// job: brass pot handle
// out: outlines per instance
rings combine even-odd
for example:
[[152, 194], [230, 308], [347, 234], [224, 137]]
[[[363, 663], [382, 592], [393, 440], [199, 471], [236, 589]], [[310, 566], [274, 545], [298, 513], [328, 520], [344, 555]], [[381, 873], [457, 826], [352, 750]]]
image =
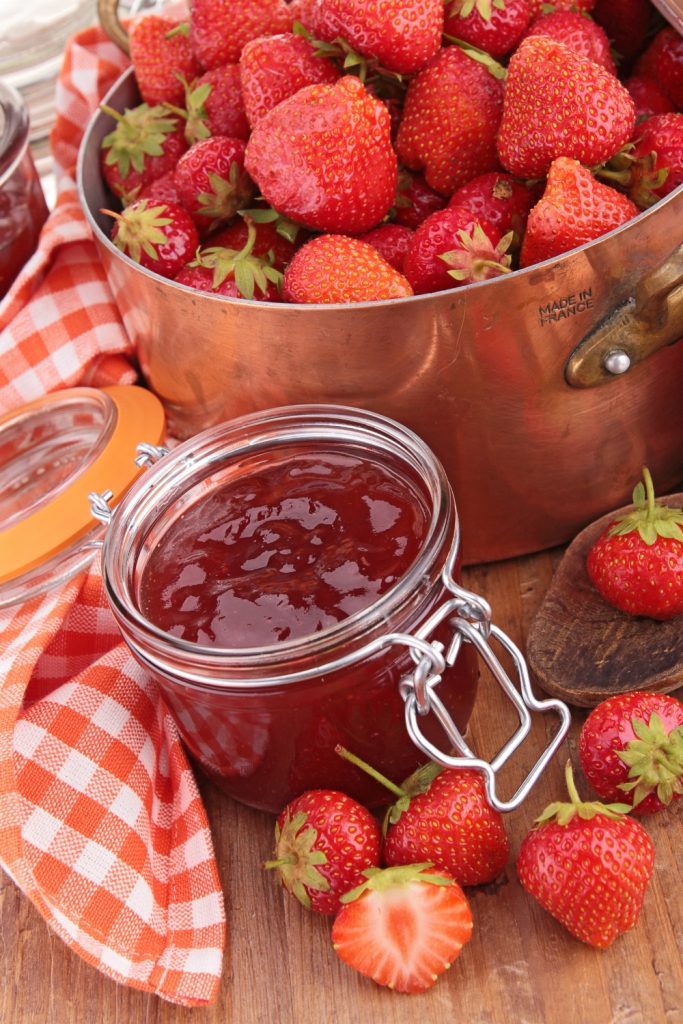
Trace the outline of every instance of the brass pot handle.
[[647, 273], [637, 284], [634, 295], [610, 312], [607, 317], [582, 339], [570, 356], [565, 369], [565, 378], [570, 385], [581, 388], [592, 387], [612, 380], [649, 356], [683, 337], [683, 244], [660, 265]]
[[123, 52], [129, 55], [130, 51], [127, 31], [122, 25], [118, 15], [118, 0], [97, 0], [97, 9], [100, 25], [113, 42], [117, 44]]

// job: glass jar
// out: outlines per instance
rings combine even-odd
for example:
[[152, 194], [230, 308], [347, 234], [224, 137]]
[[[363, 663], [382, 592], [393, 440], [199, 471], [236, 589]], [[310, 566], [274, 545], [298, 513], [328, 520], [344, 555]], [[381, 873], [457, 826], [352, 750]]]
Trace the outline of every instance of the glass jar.
[[[458, 587], [459, 535], [454, 498], [440, 463], [415, 434], [387, 418], [364, 411], [332, 406], [299, 406], [249, 415], [210, 429], [171, 451], [147, 449], [156, 465], [135, 483], [111, 516], [97, 501], [99, 517], [108, 522], [102, 553], [103, 582], [122, 634], [137, 659], [157, 680], [177, 722], [186, 748], [206, 773], [232, 796], [254, 807], [277, 812], [295, 795], [309, 788], [339, 788], [369, 804], [385, 796], [375, 783], [334, 751], [339, 744], [399, 782], [444, 743], [474, 759], [463, 737], [476, 695], [478, 640], [472, 643], [468, 630], [485, 639], [476, 622], [486, 620], [488, 607]], [[175, 524], [201, 519], [201, 502], [261, 469], [306, 454], [330, 455], [363, 459], [390, 470], [427, 510], [426, 530], [419, 553], [405, 573], [371, 605], [328, 627], [299, 639], [240, 649], [202, 645], [165, 632], [143, 613], [142, 589], [151, 555]], [[438, 710], [415, 725], [415, 718], [431, 707]]]
[[0, 609], [17, 606], [65, 582], [88, 565], [101, 548], [102, 526], [92, 519], [88, 497], [92, 490], [107, 489], [110, 502], [115, 503], [141, 470], [134, 462], [135, 445], [142, 435], [158, 441], [164, 434], [164, 416], [160, 403], [152, 393], [135, 386], [114, 386], [100, 390], [84, 387], [68, 389], [46, 395], [0, 417]]
[[40, 232], [48, 214], [46, 202], [28, 145], [29, 135], [29, 123], [27, 111], [20, 96], [14, 88], [0, 81], [0, 299], [4, 296], [21, 269], [35, 250]]
[[2, 29], [0, 36], [0, 78], [19, 92], [30, 114], [30, 141], [38, 164], [49, 164], [48, 135], [54, 122], [57, 79], [64, 57], [65, 46], [72, 35], [96, 21], [98, 4], [93, 0], [0, 0], [0, 22]]

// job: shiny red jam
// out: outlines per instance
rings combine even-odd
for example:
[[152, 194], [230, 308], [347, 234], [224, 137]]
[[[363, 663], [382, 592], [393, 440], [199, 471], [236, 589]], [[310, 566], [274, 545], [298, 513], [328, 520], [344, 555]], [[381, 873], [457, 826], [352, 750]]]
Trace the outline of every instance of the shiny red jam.
[[206, 646], [233, 648], [257, 647], [299, 639], [329, 628], [372, 604], [403, 576], [418, 554], [428, 527], [428, 512], [419, 494], [387, 467], [356, 456], [327, 452], [308, 455], [302, 453], [279, 463], [271, 464], [215, 491], [176, 520], [157, 544], [146, 566], [141, 583], [141, 609], [147, 618], [171, 635]]
[[[448, 649], [455, 633], [452, 618], [442, 614], [452, 594], [443, 582], [443, 569], [453, 556], [457, 514], [443, 470], [422, 442], [399, 424], [364, 411], [331, 406], [302, 406], [256, 413], [218, 426], [179, 445], [137, 482], [120, 503], [105, 533], [102, 574], [123, 634], [144, 666], [155, 675], [187, 749], [199, 765], [230, 795], [254, 807], [277, 812], [296, 795], [309, 788], [338, 788], [371, 805], [386, 800], [386, 791], [334, 751], [339, 743], [399, 782], [428, 758], [408, 736], [400, 683], [416, 671], [409, 644], [434, 615], [438, 622], [426, 636]], [[438, 682], [438, 696], [460, 730], [465, 731], [474, 701], [478, 674], [475, 650], [466, 643]], [[447, 752], [451, 744], [432, 713], [420, 718], [420, 727], [428, 740]]]
[[28, 118], [19, 94], [0, 81], [0, 299], [5, 295], [13, 281], [36, 247], [39, 234], [48, 213], [44, 196], [28, 145]]

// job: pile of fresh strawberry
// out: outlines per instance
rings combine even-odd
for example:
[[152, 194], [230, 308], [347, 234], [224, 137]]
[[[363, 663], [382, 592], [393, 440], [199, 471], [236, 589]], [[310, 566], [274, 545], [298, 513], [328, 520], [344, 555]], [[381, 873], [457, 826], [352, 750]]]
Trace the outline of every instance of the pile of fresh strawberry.
[[[338, 746], [336, 752], [386, 786], [396, 797], [380, 824], [370, 811], [340, 791], [308, 789], [281, 812], [275, 828], [275, 857], [263, 866], [277, 871], [284, 886], [307, 908], [333, 917], [332, 943], [342, 961], [378, 983], [402, 992], [420, 992], [430, 987], [451, 964], [471, 937], [474, 919], [464, 888], [490, 883], [503, 874], [510, 858], [510, 843], [501, 814], [489, 805], [484, 777], [474, 769], [443, 769], [429, 762], [398, 787], [348, 751]], [[596, 948], [605, 948], [636, 923], [654, 867], [654, 846], [647, 832], [629, 813], [645, 814], [662, 811], [683, 794], [683, 704], [675, 697], [640, 691], [611, 698], [594, 709], [583, 724], [579, 739], [580, 761], [587, 779], [601, 796], [617, 803], [582, 802], [568, 761], [565, 772], [569, 801], [549, 804], [523, 840], [515, 863], [520, 884], [575, 937]]]
[[[438, 291], [493, 278], [553, 257], [615, 229], [683, 182], [683, 39], [662, 21], [648, 0], [558, 0], [554, 6], [535, 0], [256, 0], [192, 0], [187, 22], [150, 13], [131, 24], [131, 55], [142, 103], [122, 114], [108, 110], [115, 122], [102, 144], [102, 169], [107, 185], [124, 207], [113, 224], [112, 239], [124, 253], [165, 277], [218, 295], [299, 303], [342, 303], [386, 299]], [[223, 242], [220, 232], [242, 223], [243, 244]], [[186, 216], [190, 215], [197, 236], [189, 256]]]

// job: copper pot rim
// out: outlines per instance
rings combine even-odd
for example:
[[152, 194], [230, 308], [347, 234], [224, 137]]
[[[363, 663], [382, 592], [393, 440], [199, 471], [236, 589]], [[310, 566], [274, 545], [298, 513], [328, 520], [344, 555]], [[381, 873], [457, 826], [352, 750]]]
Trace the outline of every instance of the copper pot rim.
[[[579, 254], [590, 253], [606, 240], [634, 229], [645, 219], [656, 215], [683, 191], [682, 183], [665, 197], [624, 224], [593, 240], [560, 255], [487, 281], [477, 282], [447, 290], [393, 299], [350, 303], [312, 303], [308, 304], [276, 303], [260, 300], [248, 300], [249, 307], [282, 311], [285, 316], [301, 315], [301, 310], [312, 310], [320, 314], [326, 310], [331, 315], [340, 311], [395, 308], [425, 304], [446, 296], [452, 299], [463, 297], [474, 289], [493, 288], [512, 277], [521, 278], [561, 266]], [[76, 171], [78, 198], [94, 237], [114, 258], [151, 281], [166, 285], [169, 289], [197, 298], [197, 290], [160, 275], [138, 264], [115, 246], [99, 225], [84, 185], [84, 167], [92, 137], [103, 119], [110, 116], [98, 108], [90, 118], [79, 148]], [[247, 300], [201, 292], [201, 298], [224, 308], [226, 304], [243, 309]], [[132, 65], [122, 73], [101, 102], [112, 106], [112, 98], [121, 86], [134, 77]]]

